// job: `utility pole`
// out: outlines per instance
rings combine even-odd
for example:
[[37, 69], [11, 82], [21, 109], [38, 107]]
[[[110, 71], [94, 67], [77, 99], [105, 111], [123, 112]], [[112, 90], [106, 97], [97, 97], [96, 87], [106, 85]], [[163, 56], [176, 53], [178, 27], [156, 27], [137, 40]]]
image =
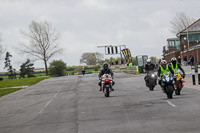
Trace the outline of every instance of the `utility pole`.
[[189, 50], [189, 40], [188, 29], [187, 30], [187, 42], [188, 46], [187, 50]]

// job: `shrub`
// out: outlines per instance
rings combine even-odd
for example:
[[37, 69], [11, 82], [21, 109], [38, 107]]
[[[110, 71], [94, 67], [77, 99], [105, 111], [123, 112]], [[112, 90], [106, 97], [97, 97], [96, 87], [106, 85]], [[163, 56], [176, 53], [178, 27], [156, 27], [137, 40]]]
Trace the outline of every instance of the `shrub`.
[[100, 65], [96, 65], [94, 68], [94, 71], [99, 71], [101, 67]]
[[51, 62], [50, 65], [49, 69], [50, 75], [56, 76], [54, 75], [59, 76], [64, 76], [66, 73], [65, 68], [66, 70], [66, 63], [65, 63], [61, 60], [55, 60]]

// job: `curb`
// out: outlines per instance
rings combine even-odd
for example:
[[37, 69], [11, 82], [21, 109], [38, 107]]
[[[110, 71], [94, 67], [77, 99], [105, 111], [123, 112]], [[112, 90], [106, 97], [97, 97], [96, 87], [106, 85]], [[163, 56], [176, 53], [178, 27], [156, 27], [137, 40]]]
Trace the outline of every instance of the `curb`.
[[12, 87], [0, 88], [0, 89], [4, 89], [17, 88], [22, 88], [23, 89], [28, 87], [30, 86], [15, 86], [17, 87]]

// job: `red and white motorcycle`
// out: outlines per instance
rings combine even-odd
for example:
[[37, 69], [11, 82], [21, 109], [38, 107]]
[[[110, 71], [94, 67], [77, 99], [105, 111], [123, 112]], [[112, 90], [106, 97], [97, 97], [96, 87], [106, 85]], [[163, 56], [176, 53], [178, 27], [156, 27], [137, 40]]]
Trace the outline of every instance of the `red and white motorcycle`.
[[109, 97], [112, 90], [112, 83], [113, 81], [111, 75], [107, 74], [104, 74], [101, 79], [101, 84], [102, 90], [105, 96], [105, 97]]

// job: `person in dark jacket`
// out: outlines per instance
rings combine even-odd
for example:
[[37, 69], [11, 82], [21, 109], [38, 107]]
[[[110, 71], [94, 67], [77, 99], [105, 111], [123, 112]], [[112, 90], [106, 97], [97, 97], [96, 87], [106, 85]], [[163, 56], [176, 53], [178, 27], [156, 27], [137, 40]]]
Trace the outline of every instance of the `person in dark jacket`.
[[181, 70], [183, 74], [183, 78], [185, 78], [185, 72], [179, 63], [177, 63], [177, 60], [174, 56], [171, 60], [171, 61], [170, 65], [174, 72], [177, 73], [179, 69]]
[[184, 65], [187, 66], [187, 56], [184, 56]]
[[179, 55], [177, 62], [178, 61], [179, 64], [182, 65], [181, 63], [181, 59]]
[[[100, 86], [100, 90], [98, 91], [102, 91], [101, 82], [101, 77], [105, 74], [110, 74], [113, 80], [114, 78], [114, 73], [113, 73], [111, 68], [109, 68], [109, 66], [107, 62], [105, 62], [102, 67], [100, 71], [98, 76], [100, 81], [99, 81], [98, 85]], [[115, 84], [114, 80], [113, 82], [113, 86]], [[113, 91], [114, 91], [113, 87], [112, 90]]]
[[[147, 74], [144, 78], [144, 79], [146, 83], [147, 88], [149, 83], [148, 80], [149, 82], [148, 77], [149, 72], [151, 72], [155, 70], [156, 68], [155, 63], [154, 65], [151, 61], [151, 59], [147, 59], [147, 64], [145, 66], [145, 71]], [[155, 84], [157, 85], [156, 79], [157, 77], [155, 79]]]
[[194, 58], [191, 54], [190, 59], [190, 63], [192, 67], [194, 64]]

